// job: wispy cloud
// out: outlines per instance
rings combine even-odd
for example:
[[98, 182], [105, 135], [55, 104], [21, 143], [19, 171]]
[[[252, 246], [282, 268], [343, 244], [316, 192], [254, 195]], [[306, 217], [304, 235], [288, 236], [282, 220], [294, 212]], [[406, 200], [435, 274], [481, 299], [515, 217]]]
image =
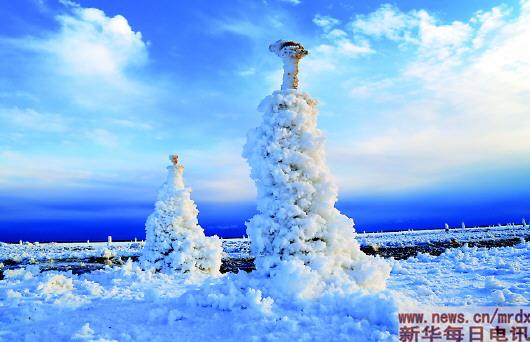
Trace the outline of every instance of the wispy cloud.
[[108, 122], [112, 125], [114, 125], [120, 127], [129, 128], [142, 131], [151, 131], [153, 130], [153, 126], [149, 123], [141, 121], [135, 121], [128, 119], [109, 119]]
[[278, 1], [289, 3], [293, 5], [298, 5], [302, 3], [302, 1], [300, 0], [280, 0]]
[[[255, 196], [255, 189], [250, 177], [250, 171], [245, 161], [241, 156], [241, 147], [245, 142], [240, 139], [235, 140], [225, 140], [221, 141], [207, 149], [191, 149], [179, 154], [186, 168], [186, 175], [193, 178], [187, 183], [193, 187], [194, 193], [197, 197], [204, 201], [213, 202], [222, 202], [244, 200], [252, 200]], [[215, 175], [212, 174], [212, 168], [215, 164]]]
[[217, 22], [213, 26], [215, 32], [226, 32], [248, 37], [253, 38], [262, 37], [266, 32], [265, 28], [252, 21], [241, 19], [243, 20], [225, 19], [227, 20]]
[[0, 150], [0, 159], [2, 163], [2, 168], [0, 168], [0, 183], [6, 189], [13, 187], [17, 188], [32, 188], [34, 189], [66, 182], [67, 185], [78, 184], [84, 183], [92, 178], [92, 173], [80, 166], [81, 162], [81, 158], [66, 158], [37, 155], [30, 155], [11, 150]]
[[250, 68], [238, 71], [237, 74], [240, 76], [245, 77], [255, 75], [256, 71], [256, 69], [252, 67]]
[[[523, 137], [530, 136], [530, 82], [530, 63], [530, 50], [526, 42], [530, 40], [530, 2], [522, 1], [519, 15], [513, 18], [503, 15], [508, 10], [496, 8], [478, 13], [465, 22], [453, 22], [447, 25], [422, 9], [405, 13], [389, 5], [383, 6], [375, 12], [355, 19], [350, 25], [355, 27], [370, 39], [385, 39], [414, 47], [415, 57], [401, 67], [399, 72], [380, 79], [362, 81], [350, 89], [350, 95], [368, 107], [376, 102], [381, 107], [369, 109], [373, 119], [363, 123], [362, 130], [370, 133], [349, 139], [345, 137], [331, 140], [330, 157], [344, 189], [351, 191], [402, 189], [429, 186], [470, 174], [474, 168], [500, 171], [505, 170], [530, 167], [526, 157], [530, 154], [530, 141]], [[344, 160], [356, 161], [350, 165], [344, 164]]]
[[396, 41], [405, 39], [406, 40], [410, 39], [411, 31], [418, 26], [417, 12], [413, 11], [410, 13], [403, 13], [396, 7], [389, 4], [385, 4], [375, 11], [371, 13], [363, 15], [356, 15], [355, 19], [349, 25], [354, 34], [361, 34], [377, 38], [384, 38]]
[[[122, 15], [110, 17], [100, 10], [92, 8], [84, 8], [74, 3], [65, 2], [59, 13], [49, 7], [43, 15], [53, 16], [58, 25], [37, 36], [1, 37], [0, 44], [8, 53], [2, 55], [5, 62], [1, 67], [24, 59], [13, 81], [14, 90], [0, 93], [3, 104], [0, 108], [0, 133], [5, 139], [0, 143], [2, 178], [4, 183], [14, 187], [25, 187], [29, 185], [66, 187], [77, 184], [81, 181], [93, 182], [97, 179], [106, 179], [108, 175], [122, 172], [132, 165], [125, 162], [130, 155], [116, 156], [113, 151], [119, 151], [123, 142], [152, 129], [151, 120], [140, 118], [141, 111], [146, 112], [153, 101], [157, 101], [158, 91], [152, 84], [152, 78], [143, 69], [148, 62], [148, 44], [139, 32], [133, 30]], [[71, 154], [79, 154], [87, 157], [73, 160]], [[142, 168], [141, 163], [135, 163], [134, 168]]]
[[82, 77], [101, 77], [110, 82], [119, 82], [127, 68], [144, 65], [147, 61], [147, 44], [143, 41], [141, 33], [133, 31], [126, 19], [122, 16], [107, 17], [103, 11], [95, 8], [86, 8], [68, 5], [67, 12], [56, 16], [56, 20], [60, 26], [60, 30], [41, 38], [27, 36], [29, 37], [2, 40], [3, 44], [11, 45], [11, 47], [45, 54], [48, 58], [47, 62], [60, 67], [61, 72], [69, 76]]
[[[239, 156], [246, 130], [258, 123], [259, 115], [254, 109], [260, 98], [281, 85], [281, 61], [267, 52], [267, 45], [278, 38], [299, 39], [311, 53], [301, 61], [301, 86], [320, 101], [320, 125], [329, 137], [328, 156], [343, 192], [401, 189], [428, 187], [473, 169], [522, 167], [530, 150], [528, 139], [530, 123], [529, 82], [529, 1], [522, 1], [518, 7], [501, 6], [471, 14], [468, 19], [445, 20], [429, 9], [401, 10], [397, 5], [384, 5], [369, 14], [340, 13], [340, 18], [313, 12], [315, 8], [304, 2], [298, 6], [268, 2], [204, 13], [203, 20], [188, 27], [186, 33], [197, 39], [196, 56], [207, 56], [216, 46], [219, 59], [210, 62], [205, 58], [194, 64], [187, 55], [189, 48], [179, 46], [180, 38], [158, 37], [154, 28], [150, 31], [135, 19], [134, 26], [125, 17], [66, 3], [57, 13], [57, 7], [50, 7], [46, 13], [56, 22], [38, 34], [0, 37], [1, 70], [6, 74], [18, 63], [8, 81], [0, 81], [0, 132], [5, 139], [0, 142], [0, 149], [11, 152], [2, 154], [1, 169], [5, 185], [30, 184], [46, 173], [52, 174], [44, 183], [51, 185], [114, 183], [126, 188], [142, 180], [154, 188], [163, 180], [167, 153], [181, 153], [186, 164], [186, 176], [198, 199], [225, 200], [250, 199], [254, 193], [245, 162]], [[294, 10], [304, 12], [297, 20], [290, 20]], [[180, 74], [189, 71], [187, 75], [180, 84]], [[34, 170], [19, 173], [21, 167]], [[167, 57], [168, 50], [178, 52]], [[78, 154], [85, 158], [71, 158]]]
[[118, 137], [106, 129], [98, 128], [93, 130], [86, 132], [86, 138], [90, 141], [96, 144], [100, 145], [104, 147], [111, 148], [118, 146]]
[[313, 19], [313, 23], [318, 26], [322, 28], [324, 31], [328, 32], [341, 23], [341, 21], [337, 19], [330, 16], [326, 16], [317, 14]]
[[147, 59], [146, 43], [143, 41], [141, 33], [133, 31], [124, 17], [120, 15], [108, 17], [100, 10], [93, 8], [80, 8], [75, 8], [67, 15], [61, 15], [56, 18], [62, 27], [61, 31], [50, 39], [42, 42], [41, 47], [57, 57], [58, 61], [69, 73], [94, 76], [98, 75], [109, 79], [122, 77], [122, 73], [129, 67], [142, 65], [146, 63]]
[[65, 132], [69, 129], [69, 125], [66, 119], [62, 115], [54, 113], [42, 113], [30, 108], [26, 108], [22, 109], [17, 107], [12, 107], [10, 108], [0, 108], [0, 118], [4, 123], [8, 123], [16, 128], [33, 131], [50, 132]]

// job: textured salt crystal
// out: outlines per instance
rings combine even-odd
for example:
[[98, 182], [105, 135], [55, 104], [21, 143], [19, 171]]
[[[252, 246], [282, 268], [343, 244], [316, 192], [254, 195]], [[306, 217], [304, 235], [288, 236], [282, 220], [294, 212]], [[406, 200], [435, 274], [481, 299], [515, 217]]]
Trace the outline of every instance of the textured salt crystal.
[[367, 256], [361, 251], [355, 237], [353, 220], [341, 214], [334, 206], [337, 199], [337, 189], [330, 175], [325, 159], [323, 134], [317, 127], [317, 102], [308, 95], [295, 89], [297, 85], [296, 77], [298, 60], [307, 53], [300, 43], [278, 41], [269, 48], [284, 60], [284, 83], [281, 91], [276, 91], [261, 102], [258, 109], [264, 113], [261, 125], [249, 133], [243, 153], [251, 168], [251, 176], [256, 184], [258, 195], [258, 213], [247, 224], [247, 233], [250, 237], [258, 271], [272, 274], [285, 262], [299, 262], [304, 266], [325, 276], [349, 276], [358, 286], [368, 288], [384, 288], [391, 269], [383, 260]]
[[146, 240], [142, 256], [140, 260], [143, 266], [166, 272], [196, 273], [219, 274], [222, 253], [221, 240], [216, 236], [206, 237], [202, 228], [198, 223], [198, 211], [194, 202], [191, 198], [191, 189], [185, 187], [183, 176], [183, 166], [178, 163], [178, 156], [172, 155], [170, 159], [172, 164], [167, 167], [168, 171], [167, 179], [159, 192], [154, 212], [150, 215], [146, 223]]

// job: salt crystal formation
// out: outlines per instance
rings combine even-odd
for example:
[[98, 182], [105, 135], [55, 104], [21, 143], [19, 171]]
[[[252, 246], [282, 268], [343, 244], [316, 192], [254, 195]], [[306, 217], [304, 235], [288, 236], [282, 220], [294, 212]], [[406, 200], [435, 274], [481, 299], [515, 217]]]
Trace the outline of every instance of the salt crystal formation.
[[298, 65], [301, 58], [305, 57], [308, 53], [301, 44], [291, 41], [279, 40], [269, 46], [269, 50], [279, 56], [283, 60], [284, 68], [283, 81], [281, 90], [298, 89]]
[[265, 98], [257, 109], [264, 113], [262, 125], [249, 132], [243, 154], [251, 168], [251, 176], [256, 183], [258, 195], [258, 214], [247, 223], [247, 233], [251, 240], [252, 251], [256, 256], [256, 265], [258, 272], [264, 272], [270, 275], [286, 274], [285, 267], [292, 269], [304, 268], [308, 272], [315, 272], [324, 278], [337, 277], [351, 280], [357, 288], [384, 289], [390, 271], [389, 266], [381, 259], [368, 256], [361, 252], [355, 237], [353, 220], [341, 214], [334, 206], [337, 199], [337, 189], [332, 180], [325, 161], [324, 138], [317, 126], [317, 102], [308, 95], [297, 90], [298, 61], [308, 53], [300, 43], [279, 41], [268, 48], [283, 59], [285, 68], [282, 89]]
[[194, 202], [191, 198], [191, 189], [185, 187], [183, 177], [183, 166], [178, 164], [178, 157], [174, 155], [169, 157], [173, 164], [169, 166], [167, 179], [159, 192], [154, 212], [150, 215], [146, 223], [146, 241], [140, 261], [144, 267], [166, 272], [197, 273], [218, 274], [221, 265], [222, 249], [220, 240], [217, 236], [206, 237], [202, 228], [198, 223], [198, 211]]

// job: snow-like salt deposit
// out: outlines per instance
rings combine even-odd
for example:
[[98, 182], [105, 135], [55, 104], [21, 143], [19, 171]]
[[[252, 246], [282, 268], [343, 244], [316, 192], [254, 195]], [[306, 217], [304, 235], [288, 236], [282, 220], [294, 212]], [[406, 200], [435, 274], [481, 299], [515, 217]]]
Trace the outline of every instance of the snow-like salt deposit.
[[73, 282], [71, 278], [68, 278], [60, 274], [56, 274], [58, 275], [53, 275], [48, 278], [47, 281], [43, 282], [39, 285], [37, 289], [43, 293], [48, 295], [63, 294], [69, 292], [71, 292], [74, 288]]
[[175, 271], [183, 273], [197, 273], [218, 274], [221, 265], [222, 249], [220, 240], [217, 236], [206, 237], [202, 228], [198, 223], [198, 211], [194, 202], [191, 198], [191, 189], [185, 187], [183, 176], [183, 166], [178, 164], [178, 156], [169, 156], [172, 163], [168, 168], [168, 174], [167, 179], [159, 192], [154, 212], [150, 215], [146, 223], [146, 240], [143, 252], [141, 256], [141, 262], [144, 266], [162, 271]]
[[[132, 242], [113, 242], [112, 246], [107, 246], [107, 242], [65, 243], [43, 243], [36, 245], [27, 243], [21, 244], [8, 244], [0, 242], [0, 272], [12, 268], [11, 264], [15, 261], [20, 264], [45, 263], [51, 266], [72, 260], [78, 260], [88, 264], [91, 258], [103, 257], [107, 249], [113, 254], [112, 261], [119, 259], [126, 260], [131, 257], [137, 257], [141, 254], [143, 247], [143, 241]], [[507, 239], [519, 239], [530, 238], [530, 226], [508, 224], [500, 226], [469, 228], [464, 229], [458, 228], [447, 231], [442, 229], [422, 230], [413, 230], [394, 232], [372, 233], [356, 233], [356, 238], [361, 246], [393, 247], [414, 246], [421, 246], [431, 242], [447, 242], [456, 241], [460, 243], [473, 242], [488, 240], [495, 241]], [[237, 239], [225, 239], [221, 241], [225, 255], [235, 258], [241, 258], [250, 257], [250, 242], [248, 238], [241, 238]]]
[[[399, 291], [425, 304], [438, 305], [526, 305], [530, 304], [530, 248], [530, 242], [523, 242], [513, 247], [491, 248], [464, 247], [447, 250], [439, 256], [420, 254], [414, 258], [397, 261], [389, 259], [392, 266], [392, 276], [389, 281], [389, 288]], [[424, 288], [429, 289], [431, 296], [422, 295]]]
[[91, 329], [89, 323], [86, 323], [79, 331], [75, 333], [72, 337], [73, 340], [93, 340], [94, 336], [94, 330]]
[[[280, 276], [288, 283], [305, 284], [315, 293], [321, 292], [328, 279], [335, 278], [341, 283], [348, 282], [351, 286], [369, 289], [383, 289], [391, 268], [381, 259], [367, 256], [361, 252], [355, 237], [353, 220], [341, 214], [334, 206], [337, 199], [337, 189], [332, 180], [325, 162], [324, 138], [317, 126], [317, 102], [308, 95], [295, 89], [287, 89], [293, 85], [297, 69], [291, 65], [303, 56], [297, 43], [279, 41], [270, 48], [280, 56], [289, 67], [284, 70], [284, 84], [281, 91], [276, 91], [261, 102], [258, 109], [264, 113], [262, 124], [249, 133], [243, 154], [251, 167], [251, 176], [256, 183], [258, 195], [258, 214], [247, 223], [247, 233], [251, 241], [251, 248], [256, 257], [256, 267], [258, 271]], [[297, 278], [292, 283], [289, 278]], [[291, 63], [286, 62], [290, 57]]]
[[357, 234], [357, 239], [361, 245], [367, 246], [372, 245], [378, 245], [384, 247], [396, 247], [424, 245], [430, 243], [455, 241], [460, 243], [473, 242], [488, 240], [497, 240], [530, 237], [530, 227], [524, 224], [522, 225], [509, 224], [496, 226], [478, 227], [452, 228], [447, 230], [439, 229], [427, 229], [389, 232], [367, 233], [363, 233]]
[[[243, 272], [205, 279], [201, 282], [189, 283], [179, 274], [156, 273], [151, 270], [142, 270], [137, 263], [129, 262], [121, 267], [109, 268], [78, 276], [63, 272], [39, 272], [38, 268], [21, 269], [0, 281], [0, 340], [10, 341], [107, 340], [130, 341], [157, 340], [201, 341], [205, 340], [256, 341], [266, 340], [327, 341], [397, 341], [397, 329], [395, 312], [410, 304], [410, 300], [399, 296], [404, 293], [422, 306], [438, 305], [463, 306], [518, 306], [530, 304], [530, 243], [522, 243], [513, 247], [487, 249], [466, 247], [450, 250], [439, 256], [421, 254], [417, 257], [398, 261], [390, 260], [393, 267], [387, 290], [364, 296], [353, 293], [339, 296], [329, 291], [317, 300], [297, 300], [273, 288], [279, 284]], [[38, 290], [40, 285], [50, 283], [58, 275], [62, 275], [67, 281], [53, 281], [54, 285], [67, 284], [68, 291], [56, 291], [50, 295]], [[473, 272], [463, 272], [457, 266], [461, 263], [474, 262]], [[491, 276], [504, 287], [500, 288], [484, 286]]]

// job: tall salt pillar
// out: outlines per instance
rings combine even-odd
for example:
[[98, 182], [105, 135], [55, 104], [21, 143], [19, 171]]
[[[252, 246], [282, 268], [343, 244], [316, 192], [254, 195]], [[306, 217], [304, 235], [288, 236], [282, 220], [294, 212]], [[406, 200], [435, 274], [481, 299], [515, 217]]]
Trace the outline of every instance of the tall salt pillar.
[[270, 45], [269, 50], [281, 58], [284, 66], [283, 82], [280, 90], [265, 98], [257, 109], [264, 113], [261, 125], [248, 133], [243, 155], [251, 167], [251, 176], [256, 184], [258, 213], [247, 224], [247, 233], [251, 240], [252, 251], [256, 258], [256, 270], [269, 275], [301, 273], [319, 274], [324, 280], [336, 277], [351, 279], [353, 286], [376, 289], [384, 288], [386, 279], [389, 275], [389, 267], [385, 262], [362, 253], [356, 240], [353, 220], [343, 215], [334, 207], [337, 200], [337, 190], [326, 164], [323, 133], [317, 128], [317, 102], [307, 94], [298, 90], [298, 63], [308, 53], [300, 43], [280, 40]]

